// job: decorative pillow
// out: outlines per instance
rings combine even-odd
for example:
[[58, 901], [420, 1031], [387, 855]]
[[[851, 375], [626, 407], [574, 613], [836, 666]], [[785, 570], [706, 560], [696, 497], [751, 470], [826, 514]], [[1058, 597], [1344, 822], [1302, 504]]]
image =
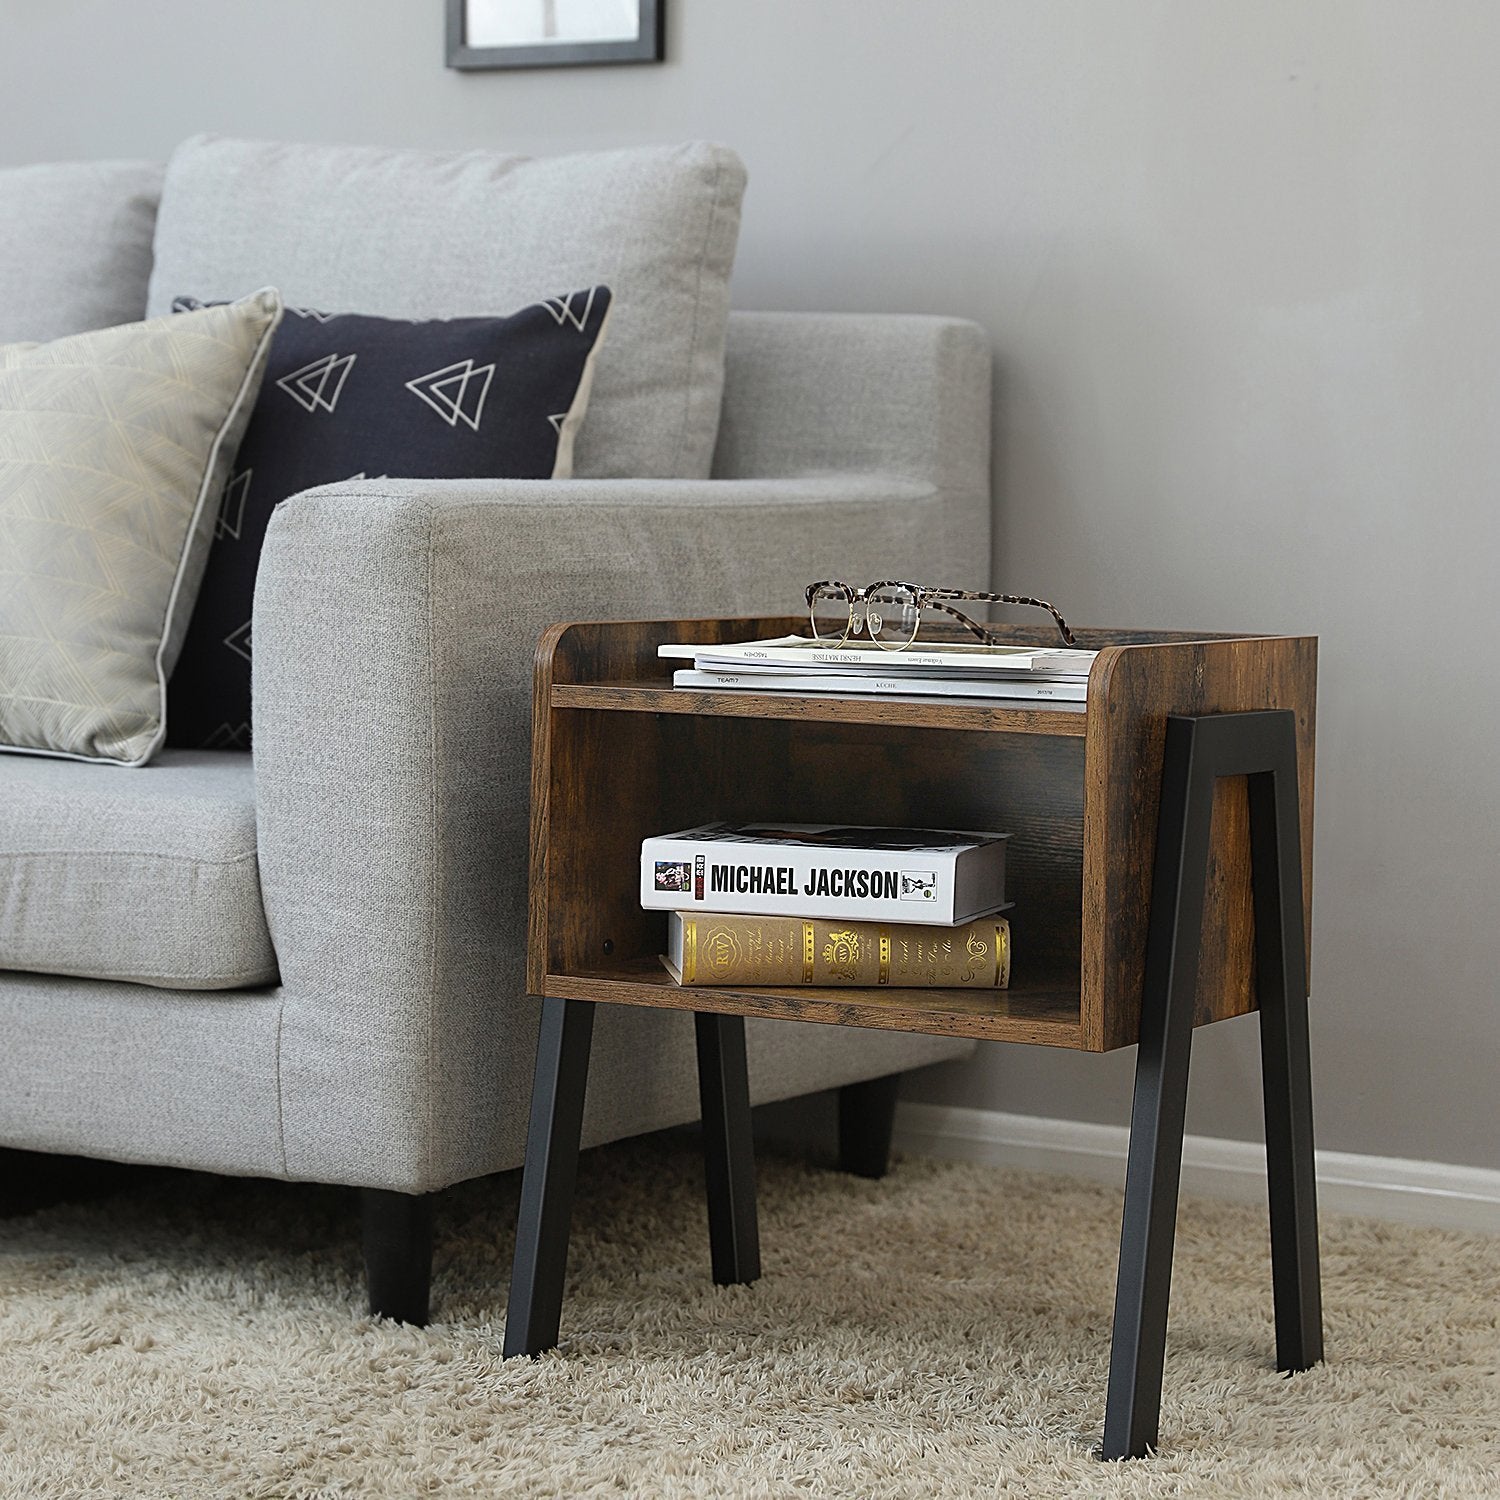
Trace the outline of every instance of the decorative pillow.
[[282, 303], [269, 288], [230, 305], [72, 336], [48, 343], [0, 346], [0, 748], [141, 766], [163, 740], [166, 679], [177, 657], [212, 539], [217, 502], [261, 380]]
[[[170, 688], [172, 744], [200, 748], [245, 748], [250, 744], [251, 614], [259, 555], [272, 511], [279, 502], [310, 487], [364, 477], [541, 479], [571, 477], [574, 440], [587, 405], [596, 355], [612, 305], [609, 289], [597, 286], [529, 306], [509, 317], [418, 322], [290, 308], [272, 347], [265, 381], [219, 507], [215, 539], [193, 621]], [[199, 307], [191, 298], [178, 298], [177, 308]]]

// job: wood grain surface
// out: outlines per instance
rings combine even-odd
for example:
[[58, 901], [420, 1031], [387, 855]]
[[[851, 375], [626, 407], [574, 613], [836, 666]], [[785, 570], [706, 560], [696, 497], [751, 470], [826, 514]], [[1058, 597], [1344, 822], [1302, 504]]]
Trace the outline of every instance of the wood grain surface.
[[[671, 689], [655, 648], [665, 641], [730, 641], [802, 632], [800, 617], [559, 625], [544, 634], [538, 650], [534, 731], [529, 988], [538, 993], [1105, 1050], [1136, 1041], [1166, 716], [1285, 706], [1298, 714], [1305, 901], [1310, 909], [1316, 641], [1308, 638], [1238, 638], [1176, 632], [1079, 630], [1080, 643], [1098, 650], [1086, 713], [1041, 709], [1000, 710], [926, 700], [785, 699], [763, 694], [677, 692]], [[1014, 944], [1012, 989], [1003, 992], [684, 988], [675, 985], [656, 960], [665, 943], [665, 915], [638, 906], [639, 843], [647, 836], [709, 822], [765, 819], [993, 829], [1009, 831], [1008, 876]], [[1254, 1009], [1247, 803], [1243, 778], [1218, 786], [1197, 1017], [1199, 1025]], [[1018, 644], [1048, 644], [1046, 631], [1018, 626], [1006, 634]]]
[[[1086, 1046], [1095, 1051], [1126, 1045], [1137, 1040], [1166, 717], [1286, 707], [1296, 714], [1305, 917], [1311, 932], [1312, 852], [1316, 670], [1316, 639], [1275, 637], [1127, 646], [1101, 651], [1090, 680], [1084, 830], [1082, 1005]], [[1226, 778], [1217, 785], [1195, 1025], [1242, 1014], [1255, 1008], [1247, 794], [1244, 778]]]
[[545, 994], [568, 998], [745, 1015], [828, 1024], [918, 1032], [1072, 1048], [1080, 1046], [1076, 988], [1039, 985], [1002, 990], [934, 989], [765, 988], [691, 987], [678, 985], [656, 960], [596, 972], [547, 975]]
[[905, 725], [920, 717], [925, 729], [980, 729], [1012, 733], [1083, 738], [1085, 731], [1085, 706], [1050, 704], [1043, 708], [1002, 706], [982, 702], [945, 700], [915, 695], [871, 697], [855, 695], [808, 697], [785, 692], [755, 693], [743, 690], [675, 689], [669, 678], [653, 684], [617, 683], [554, 686], [552, 700], [553, 707], [577, 707], [704, 716]]

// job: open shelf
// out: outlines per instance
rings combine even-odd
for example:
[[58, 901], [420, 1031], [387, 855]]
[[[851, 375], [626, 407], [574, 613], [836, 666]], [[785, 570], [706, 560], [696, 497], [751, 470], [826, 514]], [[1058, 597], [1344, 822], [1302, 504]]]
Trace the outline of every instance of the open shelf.
[[608, 969], [545, 976], [542, 993], [553, 997], [706, 1011], [1077, 1048], [1080, 1044], [1079, 985], [1060, 977], [1049, 982], [1015, 982], [1007, 989], [752, 987], [683, 986], [676, 983], [657, 959], [643, 958]]
[[[1310, 904], [1316, 642], [1308, 638], [1079, 630], [1079, 645], [1097, 650], [1086, 704], [1008, 705], [918, 697], [868, 698], [675, 689], [658, 651], [660, 644], [764, 639], [796, 633], [804, 622], [781, 618], [575, 623], [552, 627], [539, 644], [534, 718], [531, 911], [527, 983], [533, 994], [963, 1036], [1104, 1051], [1137, 1041], [1167, 716], [1291, 708], [1297, 717], [1304, 901]], [[1015, 962], [1006, 991], [679, 987], [660, 966], [666, 915], [641, 910], [636, 875], [643, 838], [707, 823], [769, 820], [1005, 830]], [[1248, 800], [1243, 776], [1216, 783], [1195, 1025], [1255, 1009]], [[1050, 645], [1047, 633], [1019, 627], [1001, 631], [1014, 644]]]
[[1086, 727], [1086, 704], [1049, 703], [1044, 708], [910, 695], [871, 697], [831, 694], [816, 696], [785, 693], [757, 693], [739, 690], [678, 689], [666, 678], [659, 681], [614, 681], [586, 684], [553, 684], [550, 706], [558, 708], [682, 714], [718, 717], [815, 721], [873, 725], [909, 724], [918, 718], [926, 728], [972, 729], [1003, 733], [1083, 737]]

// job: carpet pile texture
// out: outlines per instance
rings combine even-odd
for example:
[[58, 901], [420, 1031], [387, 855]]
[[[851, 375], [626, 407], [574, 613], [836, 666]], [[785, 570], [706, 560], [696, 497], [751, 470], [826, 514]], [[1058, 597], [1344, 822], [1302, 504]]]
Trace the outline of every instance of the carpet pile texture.
[[458, 1495], [506, 1496], [1197, 1497], [1368, 1496], [1466, 1500], [1500, 1494], [1500, 1239], [1330, 1217], [1323, 1234], [1328, 1364], [1289, 1381], [1274, 1371], [1266, 1220], [1255, 1208], [1187, 1198], [1180, 1217], [1160, 1455], [1140, 1463], [1098, 1463], [1121, 1202], [1108, 1187], [980, 1167], [905, 1160], [881, 1183], [853, 1179], [783, 1155], [759, 1163], [764, 1277], [755, 1287], [714, 1289], [709, 1278], [701, 1173], [693, 1138], [675, 1134], [589, 1152], [582, 1165], [561, 1350], [536, 1362], [500, 1360], [518, 1181], [514, 1174], [465, 1185], [439, 1200], [433, 1326], [421, 1331], [364, 1318], [354, 1195], [343, 1190], [141, 1172], [112, 1194], [0, 1218], [0, 1494], [38, 1500], [85, 1495], [294, 1497]]

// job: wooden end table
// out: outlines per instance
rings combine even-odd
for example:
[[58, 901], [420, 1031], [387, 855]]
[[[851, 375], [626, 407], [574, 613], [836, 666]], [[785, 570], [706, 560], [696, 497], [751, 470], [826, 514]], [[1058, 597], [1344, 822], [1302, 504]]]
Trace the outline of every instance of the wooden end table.
[[[964, 699], [823, 697], [674, 690], [657, 645], [799, 634], [798, 616], [694, 621], [561, 624], [542, 636], [535, 678], [528, 987], [543, 1007], [504, 1354], [535, 1354], [556, 1345], [595, 1003], [687, 1008], [696, 1014], [713, 1273], [721, 1284], [755, 1280], [759, 1262], [743, 1019], [747, 1016], [933, 1033], [1098, 1052], [1139, 1044], [1102, 1455], [1142, 1457], [1157, 1439], [1192, 1029], [1260, 1010], [1277, 1360], [1287, 1373], [1315, 1365], [1323, 1354], [1307, 1020], [1316, 639], [1083, 630], [1078, 643], [1097, 650], [1086, 705], [999, 706]], [[638, 906], [638, 849], [644, 837], [700, 823], [765, 819], [1006, 829], [1016, 945], [1009, 990], [679, 987], [661, 966], [666, 916]], [[1015, 644], [1049, 644], [1046, 631], [1016, 626], [1006, 633]]]

